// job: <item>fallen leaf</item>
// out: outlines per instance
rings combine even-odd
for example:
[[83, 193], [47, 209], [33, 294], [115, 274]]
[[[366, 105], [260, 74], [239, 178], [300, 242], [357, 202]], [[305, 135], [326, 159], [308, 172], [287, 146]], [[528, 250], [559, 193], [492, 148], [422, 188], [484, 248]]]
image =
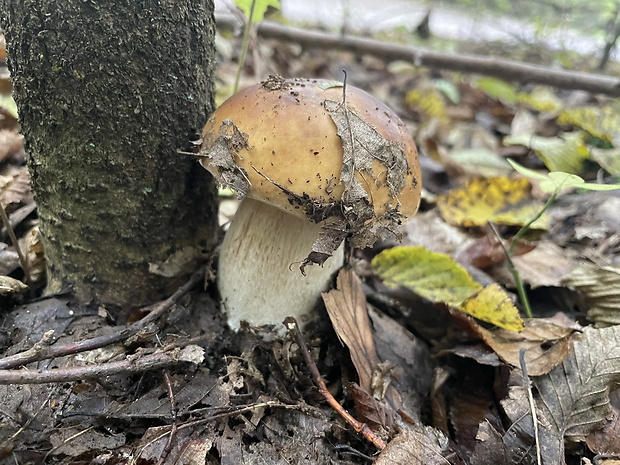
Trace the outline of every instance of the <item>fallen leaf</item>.
[[439, 430], [429, 427], [415, 427], [402, 430], [395, 438], [390, 441], [374, 462], [375, 465], [448, 465], [451, 463], [443, 456], [448, 448], [448, 440]]
[[591, 263], [582, 265], [574, 270], [567, 276], [563, 280], [563, 284], [575, 288], [584, 294], [588, 299], [588, 308], [587, 310], [588, 318], [599, 326], [603, 326], [620, 324], [620, 267], [601, 267]]
[[360, 278], [350, 269], [341, 269], [338, 274], [336, 288], [322, 294], [324, 303], [337, 335], [350, 351], [351, 358], [358, 374], [360, 386], [370, 394], [373, 373], [377, 368], [379, 361], [375, 349], [370, 322], [366, 306], [366, 301]]
[[617, 135], [620, 127], [620, 114], [617, 108], [612, 108], [612, 106], [588, 106], [586, 107], [566, 109], [560, 112], [558, 116], [558, 123], [562, 125], [572, 124], [586, 131], [592, 135], [608, 142], [612, 142]]
[[620, 148], [605, 149], [594, 147], [590, 149], [590, 158], [600, 165], [604, 169], [610, 174], [617, 177], [620, 176]]
[[5, 165], [0, 172], [0, 201], [5, 208], [7, 205], [21, 203], [26, 204], [33, 202], [29, 173], [26, 166], [18, 167], [11, 165]]
[[412, 246], [401, 246], [385, 250], [376, 256], [372, 262], [373, 271], [390, 287], [403, 286], [433, 303], [442, 303], [464, 312], [484, 321], [512, 330], [519, 331], [523, 324], [516, 308], [507, 295], [498, 285], [484, 287], [475, 281], [470, 274], [447, 255], [430, 252], [422, 247]]
[[540, 242], [528, 252], [513, 256], [512, 260], [524, 283], [528, 283], [533, 290], [539, 287], [562, 287], [564, 277], [577, 267], [579, 262], [573, 257], [574, 253], [569, 250], [561, 248], [553, 242], [544, 240]]
[[[502, 177], [494, 177], [486, 179], [475, 179], [471, 181], [463, 188], [451, 190], [437, 197], [437, 205], [444, 219], [451, 224], [468, 227], [486, 225], [489, 221], [499, 224], [522, 226], [529, 222], [544, 206], [531, 198], [530, 192], [531, 186], [528, 180], [522, 179], [513, 179]], [[539, 229], [546, 229], [548, 221], [545, 215], [533, 223], [531, 227]]]
[[507, 82], [497, 78], [491, 77], [481, 77], [476, 80], [475, 86], [492, 98], [496, 99], [507, 105], [511, 105], [517, 103], [517, 92], [515, 86]]
[[545, 137], [534, 135], [517, 135], [504, 138], [504, 145], [522, 145], [534, 150], [550, 171], [558, 171], [570, 173], [578, 173], [582, 171], [584, 162], [589, 157], [589, 151], [585, 143], [586, 134], [580, 131], [559, 134], [557, 137]]
[[600, 430], [595, 431], [586, 438], [586, 442], [590, 450], [595, 454], [613, 455], [620, 456], [620, 389], [617, 389], [610, 394], [612, 412], [611, 416]]
[[22, 282], [18, 280], [8, 276], [0, 276], [0, 295], [7, 295], [18, 294], [28, 289], [28, 286]]
[[524, 329], [518, 333], [501, 329], [491, 331], [479, 326], [476, 329], [484, 342], [505, 362], [516, 368], [520, 368], [520, 351], [525, 349], [525, 358], [528, 374], [534, 376], [545, 374], [565, 360], [569, 353], [570, 337], [575, 329], [568, 327], [560, 326], [553, 322], [543, 319], [529, 319], [524, 321]]
[[575, 336], [569, 357], [561, 364], [548, 373], [533, 380], [535, 387], [539, 394], [537, 406], [543, 414], [544, 421], [557, 433], [557, 446], [563, 457], [564, 443], [563, 438], [574, 441], [583, 441], [593, 431], [603, 426], [612, 413], [609, 396], [610, 389], [620, 382], [620, 326], [599, 329], [588, 327], [584, 328], [583, 333]]
[[463, 301], [457, 308], [462, 311], [482, 321], [488, 322], [505, 329], [518, 332], [523, 330], [524, 326], [518, 310], [503, 289], [497, 284], [492, 284], [481, 289], [475, 294]]

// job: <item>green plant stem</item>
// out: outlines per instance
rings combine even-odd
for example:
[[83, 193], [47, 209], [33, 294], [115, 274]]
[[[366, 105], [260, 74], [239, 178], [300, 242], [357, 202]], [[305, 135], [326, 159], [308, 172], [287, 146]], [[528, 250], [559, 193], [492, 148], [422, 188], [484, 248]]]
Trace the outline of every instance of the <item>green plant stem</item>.
[[557, 189], [550, 197], [542, 208], [530, 221], [520, 228], [511, 241], [509, 249], [509, 256], [512, 256], [516, 245], [521, 238], [525, 235], [530, 228], [532, 224], [540, 218], [553, 202], [556, 198], [559, 192]]
[[253, 0], [251, 4], [249, 15], [244, 29], [244, 33], [242, 41], [242, 45], [239, 57], [238, 68], [236, 76], [235, 81], [233, 92], [234, 94], [238, 91], [241, 74], [242, 74], [249, 45], [251, 28], [255, 10], [256, 0]]
[[533, 314], [529, 300], [521, 277], [512, 260], [512, 252], [507, 249], [504, 244], [498, 231], [493, 223], [489, 222], [489, 225], [496, 236], [506, 256], [508, 267], [514, 279], [518, 295], [527, 317], [529, 318], [533, 318]]

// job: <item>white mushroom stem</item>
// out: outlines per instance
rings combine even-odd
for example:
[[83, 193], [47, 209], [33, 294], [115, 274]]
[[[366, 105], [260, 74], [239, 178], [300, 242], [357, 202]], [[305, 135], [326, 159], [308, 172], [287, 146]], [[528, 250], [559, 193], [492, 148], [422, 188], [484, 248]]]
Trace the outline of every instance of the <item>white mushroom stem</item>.
[[282, 322], [286, 316], [294, 316], [301, 326], [308, 321], [321, 293], [328, 289], [333, 273], [343, 265], [343, 245], [321, 266], [316, 265], [305, 267], [305, 277], [298, 268], [310, 251], [319, 234], [320, 226], [262, 202], [247, 198], [241, 202], [221, 247], [218, 272], [218, 285], [224, 308], [227, 312], [229, 327], [238, 330], [242, 320], [254, 326], [270, 324], [283, 329]]

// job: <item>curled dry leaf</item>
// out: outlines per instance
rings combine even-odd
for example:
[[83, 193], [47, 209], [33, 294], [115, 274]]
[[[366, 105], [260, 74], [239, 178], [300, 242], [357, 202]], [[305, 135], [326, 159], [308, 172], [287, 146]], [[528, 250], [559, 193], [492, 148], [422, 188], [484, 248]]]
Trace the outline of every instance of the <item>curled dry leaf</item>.
[[537, 376], [545, 374], [565, 360], [568, 355], [570, 346], [570, 337], [574, 332], [574, 328], [561, 326], [553, 322], [543, 319], [529, 319], [524, 322], [524, 330], [518, 333], [502, 329], [497, 329], [493, 331], [488, 330], [479, 325], [475, 325], [474, 329], [488, 346], [505, 362], [515, 367], [520, 367], [520, 350], [525, 349], [525, 360], [527, 365], [528, 375]]
[[12, 165], [5, 165], [0, 172], [0, 201], [4, 207], [10, 204], [18, 204], [20, 203], [27, 204], [33, 201], [29, 174], [26, 166], [16, 167]]

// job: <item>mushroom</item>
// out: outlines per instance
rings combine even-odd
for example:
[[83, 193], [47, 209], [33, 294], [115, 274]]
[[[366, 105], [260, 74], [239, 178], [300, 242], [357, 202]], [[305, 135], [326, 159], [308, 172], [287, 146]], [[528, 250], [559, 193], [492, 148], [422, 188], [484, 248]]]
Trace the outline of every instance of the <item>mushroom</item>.
[[239, 329], [243, 320], [251, 325], [280, 324], [286, 316], [295, 316], [301, 325], [308, 320], [322, 292], [328, 288], [333, 274], [343, 263], [343, 241], [347, 237], [352, 247], [370, 247], [379, 239], [398, 235], [398, 225], [417, 211], [421, 190], [419, 161], [415, 145], [404, 124], [394, 112], [364, 91], [339, 82], [302, 79], [285, 79], [272, 75], [268, 80], [234, 94], [214, 112], [203, 130], [200, 163], [212, 173], [220, 185], [234, 189], [242, 200], [221, 245], [218, 269], [218, 286], [230, 328]]

